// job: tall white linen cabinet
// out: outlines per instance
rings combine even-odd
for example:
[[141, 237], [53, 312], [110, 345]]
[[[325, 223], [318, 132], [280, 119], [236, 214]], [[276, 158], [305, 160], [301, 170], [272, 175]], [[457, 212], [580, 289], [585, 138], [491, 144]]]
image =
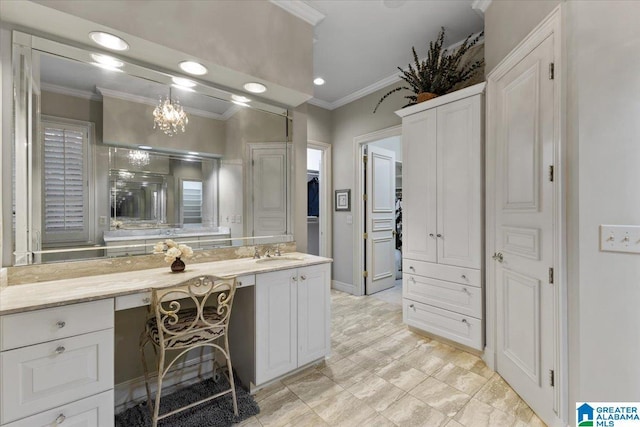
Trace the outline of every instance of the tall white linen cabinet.
[[484, 343], [484, 279], [483, 258], [484, 238], [483, 234], [484, 190], [483, 110], [485, 82], [395, 112], [402, 118], [403, 168], [403, 318], [407, 325], [447, 339], [473, 349], [482, 350]]

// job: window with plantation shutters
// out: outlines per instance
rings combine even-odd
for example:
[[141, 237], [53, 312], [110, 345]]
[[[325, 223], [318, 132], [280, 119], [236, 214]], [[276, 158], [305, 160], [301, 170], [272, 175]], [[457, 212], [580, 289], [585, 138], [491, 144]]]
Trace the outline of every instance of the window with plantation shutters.
[[182, 205], [183, 213], [183, 222], [185, 225], [190, 224], [202, 224], [202, 181], [183, 181], [182, 196], [183, 201]]
[[42, 157], [43, 167], [43, 235], [45, 243], [60, 242], [75, 242], [88, 240], [88, 182], [87, 178], [88, 140], [88, 128], [76, 125], [42, 121], [43, 153]]

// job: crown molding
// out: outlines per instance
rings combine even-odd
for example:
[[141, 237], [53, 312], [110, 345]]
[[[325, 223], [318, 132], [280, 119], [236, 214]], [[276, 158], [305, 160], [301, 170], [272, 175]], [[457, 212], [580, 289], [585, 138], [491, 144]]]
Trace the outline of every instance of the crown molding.
[[273, 4], [281, 8], [291, 14], [305, 21], [313, 26], [315, 26], [325, 18], [325, 15], [302, 0], [268, 0]]
[[484, 17], [484, 15], [490, 4], [491, 4], [492, 0], [474, 0], [471, 6], [473, 10], [477, 13], [482, 17]]
[[103, 99], [100, 95], [93, 92], [70, 88], [53, 84], [47, 83], [41, 83], [39, 88], [43, 91], [51, 92], [74, 97], [96, 101], [100, 101]]
[[[310, 104], [329, 110], [333, 110], [377, 91], [396, 82], [400, 82], [400, 73], [397, 72], [392, 75], [382, 79], [370, 85], [358, 90], [335, 101], [331, 102], [325, 101], [317, 98], [313, 98], [306, 102]], [[463, 39], [447, 47], [446, 50], [454, 49], [460, 46], [464, 41]], [[478, 43], [478, 45], [484, 44], [484, 37], [481, 37]], [[471, 36], [472, 39], [481, 33], [477, 33]]]
[[[158, 100], [146, 97], [99, 87], [95, 88], [104, 96], [152, 106], [156, 106], [158, 104]], [[198, 116], [218, 120], [226, 120], [238, 111], [240, 107], [235, 105], [233, 105], [227, 109], [224, 114], [220, 114], [194, 108], [183, 106], [184, 111], [187, 113]]]

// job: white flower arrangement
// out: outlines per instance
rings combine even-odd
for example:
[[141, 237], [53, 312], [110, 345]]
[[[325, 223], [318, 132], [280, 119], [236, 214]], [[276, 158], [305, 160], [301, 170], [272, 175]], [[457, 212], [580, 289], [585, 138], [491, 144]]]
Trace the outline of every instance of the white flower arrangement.
[[111, 219], [111, 223], [110, 224], [112, 228], [119, 229], [123, 227], [123, 222], [118, 220]]
[[177, 244], [174, 240], [168, 239], [163, 242], [158, 242], [154, 247], [153, 254], [164, 254], [165, 258], [163, 259], [168, 263], [172, 263], [175, 259], [180, 258], [190, 258], [193, 254], [192, 248], [186, 245], [182, 244]]

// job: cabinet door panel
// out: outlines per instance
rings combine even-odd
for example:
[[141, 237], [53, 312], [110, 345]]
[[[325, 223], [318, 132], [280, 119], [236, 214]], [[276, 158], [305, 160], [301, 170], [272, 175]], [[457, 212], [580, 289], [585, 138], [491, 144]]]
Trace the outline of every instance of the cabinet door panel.
[[482, 152], [481, 147], [481, 99], [479, 95], [441, 106], [437, 108], [437, 147], [438, 169], [437, 191], [438, 231], [438, 263], [473, 268], [481, 268], [481, 222], [482, 218], [481, 203], [482, 188], [481, 175]]
[[410, 116], [403, 119], [403, 256], [412, 259], [433, 262], [437, 262], [436, 227], [436, 193], [437, 189], [436, 180], [436, 110], [432, 109]]
[[330, 264], [325, 264], [316, 266], [298, 269], [299, 282], [298, 289], [298, 365], [302, 366], [308, 363], [321, 358], [328, 354], [330, 349]]
[[296, 269], [260, 274], [256, 276], [256, 386], [295, 369], [297, 365], [297, 273]]

